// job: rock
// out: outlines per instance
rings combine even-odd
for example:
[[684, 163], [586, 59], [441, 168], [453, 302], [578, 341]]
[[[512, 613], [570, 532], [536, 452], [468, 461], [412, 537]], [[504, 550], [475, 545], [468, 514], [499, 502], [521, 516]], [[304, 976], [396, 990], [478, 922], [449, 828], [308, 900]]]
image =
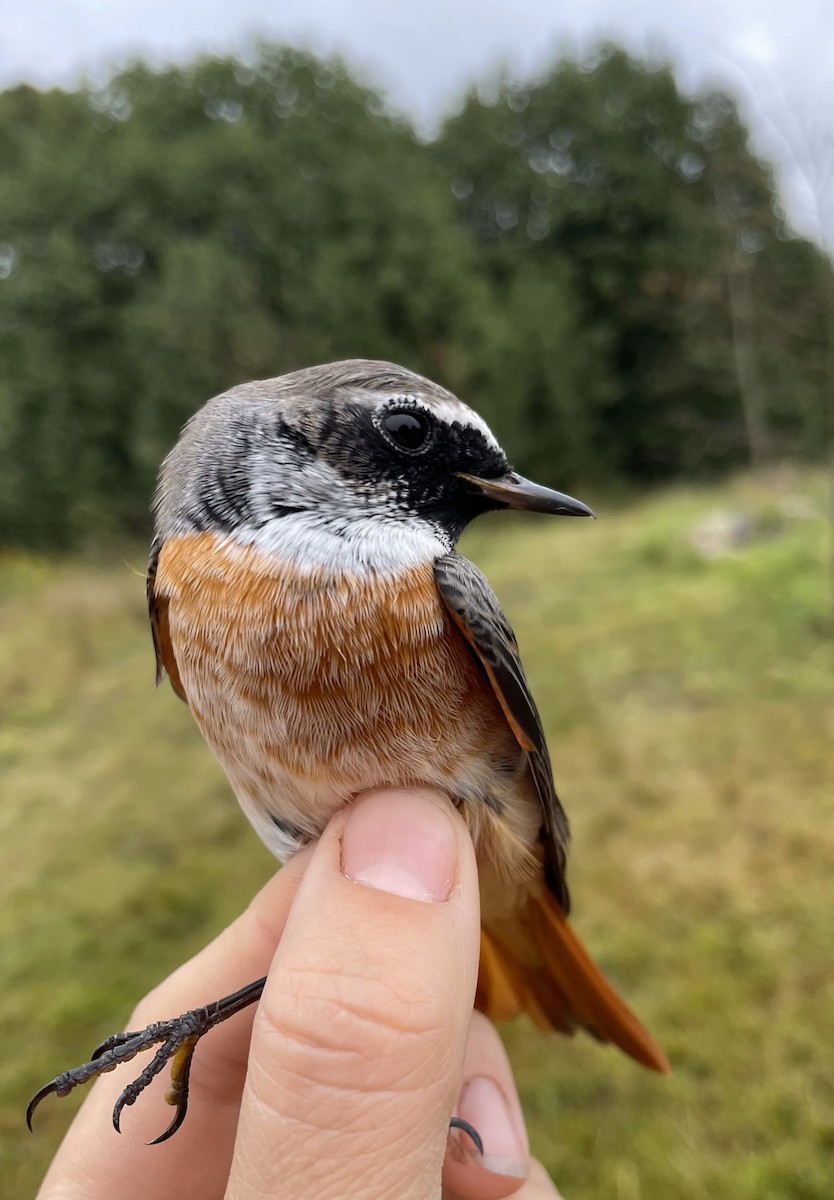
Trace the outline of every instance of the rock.
[[758, 531], [758, 521], [750, 514], [741, 510], [715, 510], [699, 520], [688, 530], [688, 540], [693, 549], [705, 559], [711, 560], [733, 554], [755, 538]]
[[821, 515], [819, 507], [810, 496], [798, 494], [789, 494], [781, 498], [779, 502], [779, 512], [785, 519], [796, 521], [813, 520]]

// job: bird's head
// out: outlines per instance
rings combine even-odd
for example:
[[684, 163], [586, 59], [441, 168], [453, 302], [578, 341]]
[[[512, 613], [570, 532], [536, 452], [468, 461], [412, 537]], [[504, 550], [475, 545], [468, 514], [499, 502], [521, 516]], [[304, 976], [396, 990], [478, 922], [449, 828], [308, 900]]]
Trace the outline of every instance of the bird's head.
[[439, 545], [438, 554], [451, 549], [468, 522], [481, 513], [504, 507], [563, 515], [592, 516], [592, 511], [576, 499], [525, 480], [512, 470], [506, 456], [485, 422], [453, 394], [415, 373], [389, 363], [355, 360], [305, 369], [276, 379], [241, 385], [208, 402], [188, 423], [163, 467], [156, 502], [158, 531], [164, 538], [181, 533], [210, 531], [283, 554], [306, 541], [309, 552], [340, 559], [339, 542], [350, 547], [349, 560], [367, 558], [373, 567], [412, 546]]

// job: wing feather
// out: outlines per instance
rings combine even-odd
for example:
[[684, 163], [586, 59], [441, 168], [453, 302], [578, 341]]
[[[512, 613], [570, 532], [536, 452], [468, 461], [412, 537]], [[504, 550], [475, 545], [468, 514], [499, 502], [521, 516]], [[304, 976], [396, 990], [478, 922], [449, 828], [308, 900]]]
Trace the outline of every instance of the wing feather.
[[453, 620], [462, 633], [489, 680], [510, 727], [523, 752], [542, 807], [548, 883], [566, 914], [569, 910], [569, 897], [565, 881], [566, 850], [569, 835], [567, 818], [556, 793], [549, 754], [540, 718], [522, 667], [517, 641], [495, 593], [482, 572], [465, 557], [454, 553], [438, 558], [434, 564], [434, 572], [439, 592]]
[[158, 560], [164, 543], [160, 537], [156, 537], [151, 545], [146, 580], [146, 589], [150, 624], [156, 659], [156, 683], [159, 684], [166, 673], [175, 692], [183, 701], [187, 702], [187, 698], [180, 676], [171, 641], [168, 620], [168, 598], [157, 595], [155, 587]]

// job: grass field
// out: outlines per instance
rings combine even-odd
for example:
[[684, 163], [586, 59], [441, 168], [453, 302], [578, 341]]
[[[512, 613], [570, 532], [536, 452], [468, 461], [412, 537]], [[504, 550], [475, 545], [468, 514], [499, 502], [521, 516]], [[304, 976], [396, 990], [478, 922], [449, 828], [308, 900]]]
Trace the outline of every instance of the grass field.
[[[521, 1022], [506, 1033], [529, 1119], [532, 1141], [569, 1200], [830, 1200], [834, 1191], [834, 633], [827, 583], [826, 522], [761, 485], [742, 478], [720, 489], [670, 492], [640, 503], [604, 504], [597, 523], [502, 518], [474, 532], [464, 547], [491, 576], [517, 630], [553, 749], [556, 777], [575, 831], [571, 872], [576, 922], [584, 939], [665, 1047], [676, 1071], [667, 1081], [586, 1040], [545, 1039]], [[231, 919], [273, 867], [243, 818], [185, 710], [167, 688], [155, 694], [143, 602], [142, 553], [101, 565], [0, 557], [0, 963], [0, 1193], [7, 1200], [30, 1197], [73, 1111], [74, 1101], [44, 1104], [32, 1138], [22, 1125], [26, 1101], [34, 1088], [122, 1024], [136, 998]], [[694, 521], [720, 506], [754, 513], [762, 535], [734, 555], [707, 563], [690, 549], [685, 534]], [[802, 475], [778, 484], [824, 508], [823, 479]]]

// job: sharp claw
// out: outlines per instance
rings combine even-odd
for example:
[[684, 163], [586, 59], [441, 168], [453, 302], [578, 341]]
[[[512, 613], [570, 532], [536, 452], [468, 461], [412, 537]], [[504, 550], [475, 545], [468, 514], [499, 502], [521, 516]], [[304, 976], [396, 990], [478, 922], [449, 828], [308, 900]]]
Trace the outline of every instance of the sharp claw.
[[177, 1108], [175, 1114], [167, 1129], [148, 1145], [154, 1145], [168, 1140], [181, 1126], [187, 1113], [189, 1076], [194, 1047], [206, 1031], [259, 1000], [265, 981], [263, 977], [231, 994], [201, 1008], [192, 1010], [174, 1019], [152, 1023], [143, 1030], [116, 1034], [104, 1040], [94, 1051], [90, 1061], [60, 1075], [42, 1087], [30, 1100], [26, 1113], [27, 1128], [32, 1132], [32, 1119], [35, 1109], [47, 1095], [65, 1096], [76, 1087], [131, 1060], [139, 1053], [155, 1044], [162, 1043], [148, 1064], [122, 1092], [113, 1109], [112, 1121], [115, 1131], [120, 1132], [120, 1118], [124, 1107], [133, 1104], [151, 1081], [170, 1063], [172, 1084], [168, 1101]]
[[450, 1122], [450, 1128], [456, 1128], [466, 1133], [472, 1141], [477, 1149], [480, 1155], [484, 1155], [484, 1149], [482, 1140], [477, 1130], [469, 1123], [458, 1117], [453, 1117]]
[[113, 1127], [117, 1133], [121, 1134], [120, 1123], [120, 1119], [121, 1113], [127, 1101], [125, 1098], [125, 1093], [127, 1089], [125, 1089], [118, 1098], [114, 1107], [112, 1115], [112, 1121]]
[[120, 1124], [120, 1118], [124, 1107], [132, 1105], [146, 1085], [143, 1081], [145, 1073], [143, 1072], [123, 1089], [114, 1106], [112, 1117], [113, 1126], [117, 1133], [121, 1133]]
[[65, 1072], [44, 1085], [31, 1099], [27, 1108], [26, 1117], [27, 1126], [32, 1132], [32, 1117], [36, 1109], [45, 1097], [52, 1094], [62, 1097], [68, 1095], [78, 1083], [73, 1078], [73, 1072]]
[[[169, 1125], [157, 1138], [146, 1144], [156, 1145], [166, 1141], [176, 1133], [185, 1119], [188, 1107], [190, 1076], [194, 1052], [198, 1038], [180, 1045], [172, 1064], [171, 1086], [166, 1095], [166, 1101], [176, 1107], [175, 1115]], [[176, 1063], [180, 1058], [179, 1067]]]
[[26, 1123], [30, 1132], [33, 1132], [32, 1117], [36, 1109], [45, 1097], [57, 1091], [57, 1080], [52, 1080], [38, 1090], [29, 1102], [26, 1112]]
[[146, 1144], [150, 1146], [158, 1145], [166, 1141], [176, 1133], [185, 1119], [187, 1112], [187, 1101], [178, 1107], [173, 1119], [164, 1132]]

